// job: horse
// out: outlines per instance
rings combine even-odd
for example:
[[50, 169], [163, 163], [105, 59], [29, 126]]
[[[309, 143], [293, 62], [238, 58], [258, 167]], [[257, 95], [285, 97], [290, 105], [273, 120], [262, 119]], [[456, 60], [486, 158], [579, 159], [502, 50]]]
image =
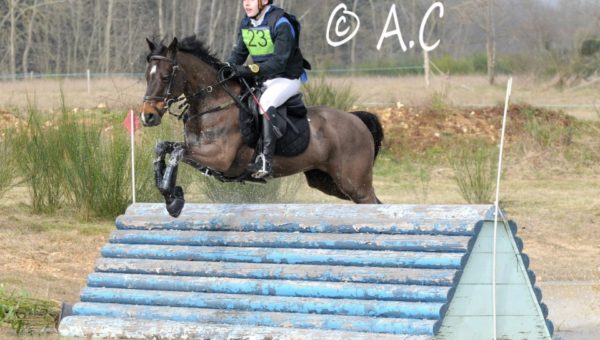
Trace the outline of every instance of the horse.
[[[227, 66], [209, 52], [205, 44], [193, 35], [180, 41], [175, 38], [167, 47], [161, 42], [146, 39], [149, 49], [145, 74], [147, 86], [140, 114], [144, 127], [158, 126], [167, 112], [173, 114], [171, 108], [183, 101], [187, 108], [185, 114], [179, 116], [184, 125], [184, 142], [161, 142], [156, 145], [154, 166], [156, 185], [165, 199], [167, 210], [171, 216], [178, 217], [185, 203], [183, 189], [176, 185], [177, 169], [180, 162], [190, 165], [206, 174], [214, 176], [223, 181], [253, 181], [246, 169], [256, 155], [255, 150], [244, 142], [241, 132], [240, 111], [248, 108], [239, 99], [244, 90], [243, 82], [233, 76], [225, 77], [222, 72]], [[310, 139], [305, 151], [295, 157], [274, 156], [272, 178], [278, 178], [303, 172], [310, 187], [319, 190], [328, 195], [360, 204], [381, 204], [375, 193], [372, 181], [374, 164], [383, 139], [383, 129], [376, 115], [366, 112], [350, 113], [327, 107], [320, 106], [305, 108], [310, 128]], [[166, 161], [166, 154], [170, 154], [170, 160]]]

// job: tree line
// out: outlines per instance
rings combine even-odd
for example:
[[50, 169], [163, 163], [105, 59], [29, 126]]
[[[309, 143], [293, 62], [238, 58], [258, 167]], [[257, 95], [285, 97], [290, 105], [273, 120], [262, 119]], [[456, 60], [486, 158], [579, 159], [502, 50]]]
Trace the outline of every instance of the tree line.
[[[118, 73], [143, 72], [147, 49], [144, 37], [152, 36], [168, 39], [195, 34], [206, 43], [218, 57], [224, 58], [235, 44], [238, 25], [243, 15], [241, 1], [235, 0], [0, 0], [0, 74], [57, 73], [79, 73], [89, 69], [93, 72]], [[556, 64], [557, 70], [565, 59], [571, 59], [580, 54], [582, 46], [593, 46], [600, 36], [600, 3], [596, 0], [440, 0], [444, 7], [444, 16], [432, 15], [426, 26], [427, 39], [440, 40], [440, 45], [430, 56], [447, 55], [457, 59], [485, 53], [488, 73], [493, 83], [497, 56], [520, 56], [525, 64], [536, 65], [536, 59]], [[302, 46], [304, 54], [317, 68], [389, 65], [423, 65], [423, 51], [418, 47], [403, 52], [396, 37], [386, 38], [380, 51], [376, 47], [390, 14], [390, 9], [395, 6], [402, 35], [406, 41], [417, 40], [423, 17], [435, 0], [323, 0], [319, 1], [275, 0], [276, 4], [297, 16], [302, 25]], [[343, 3], [360, 18], [360, 29], [354, 39], [345, 45], [333, 48], [326, 39], [328, 21], [334, 8]]]

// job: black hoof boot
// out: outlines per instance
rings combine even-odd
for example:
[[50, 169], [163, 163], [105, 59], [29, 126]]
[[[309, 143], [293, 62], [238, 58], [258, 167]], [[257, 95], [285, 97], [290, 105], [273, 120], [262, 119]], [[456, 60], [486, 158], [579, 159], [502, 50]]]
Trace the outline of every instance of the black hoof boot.
[[185, 203], [184, 194], [183, 189], [179, 186], [178, 185], [175, 189], [172, 200], [169, 201], [171, 202], [167, 202], [167, 210], [170, 216], [174, 217], [175, 218], [179, 217], [184, 207]]

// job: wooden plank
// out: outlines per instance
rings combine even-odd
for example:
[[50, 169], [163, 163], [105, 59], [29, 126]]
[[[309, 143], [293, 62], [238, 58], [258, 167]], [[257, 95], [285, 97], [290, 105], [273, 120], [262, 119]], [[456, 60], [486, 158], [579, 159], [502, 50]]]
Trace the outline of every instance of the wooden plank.
[[[316, 217], [322, 222], [332, 223], [353, 221], [363, 223], [398, 221], [443, 220], [468, 220], [472, 221], [489, 220], [493, 219], [493, 205], [353, 205], [329, 204], [186, 204], [181, 217], [195, 216], [200, 219], [204, 217], [226, 221], [243, 219], [256, 220], [277, 220], [300, 221], [307, 218]], [[125, 215], [152, 216], [168, 216], [163, 203], [139, 203], [129, 206]]]
[[[153, 320], [149, 322], [145, 320], [109, 318], [96, 316], [70, 316], [62, 321], [58, 330], [63, 337], [94, 338], [159, 339], [262, 339], [285, 340], [313, 339], [326, 340], [373, 340], [373, 333], [314, 330], [310, 329], [299, 329], [242, 325], [235, 325], [181, 322], [160, 320]], [[426, 340], [432, 337], [424, 336], [389, 334], [380, 333], [375, 336], [379, 340]]]
[[333, 318], [329, 315], [319, 315], [288, 313], [258, 312], [230, 311], [193, 308], [163, 307], [88, 303], [83, 302], [75, 305], [73, 310], [75, 315], [88, 316], [99, 316], [117, 318], [130, 318], [146, 320], [166, 320], [184, 322], [215, 323], [271, 327], [285, 327], [305, 329], [313, 329], [355, 332], [365, 332], [395, 334], [426, 335], [431, 335], [435, 321], [429, 320], [402, 319], [394, 318], [378, 318], [347, 316], [337, 316]]
[[102, 256], [109, 258], [126, 258], [167, 260], [212, 261], [263, 263], [312, 264], [326, 265], [392, 267], [426, 268], [461, 269], [465, 254], [459, 253], [435, 253], [379, 251], [345, 250], [332, 250], [312, 249], [308, 251], [304, 249], [290, 249], [215, 247], [166, 246], [156, 245], [134, 245], [108, 244], [101, 249]]
[[367, 299], [372, 300], [396, 301], [447, 302], [450, 287], [402, 285], [368, 284], [329, 282], [292, 281], [280, 280], [260, 280], [217, 278], [187, 277], [175, 277], [151, 275], [93, 273], [88, 276], [88, 287], [107, 288], [136, 289], [166, 291], [179, 291], [233, 294], [244, 294], [274, 296], [285, 296], [327, 298]]
[[396, 318], [440, 320], [442, 303], [405, 302], [393, 301], [310, 298], [225, 294], [217, 294], [186, 292], [154, 291], [129, 289], [85, 288], [81, 294], [81, 302], [106, 303], [112, 303], [130, 305], [165, 306], [174, 307], [199, 308], [267, 312], [278, 312], [312, 314], [321, 314]]
[[377, 235], [317, 233], [319, 234], [303, 233], [264, 232], [261, 233], [243, 232], [201, 231], [154, 230], [150, 231], [140, 230], [117, 230], [110, 235], [110, 243], [129, 244], [199, 246], [252, 247], [265, 248], [291, 248], [324, 249], [371, 250], [436, 252], [466, 252], [471, 237], [459, 236], [398, 235]]
[[450, 269], [424, 269], [346, 266], [333, 266], [290, 264], [246, 263], [224, 262], [182, 261], [133, 259], [122, 260], [124, 259], [101, 258], [96, 262], [96, 272], [138, 274], [150, 274], [180, 276], [191, 276], [248, 279], [295, 280], [366, 283], [419, 285], [436, 286], [453, 286], [458, 270]]
[[223, 216], [215, 217], [192, 216], [183, 215], [176, 219], [166, 216], [134, 215], [124, 215], [117, 218], [116, 223], [117, 229], [124, 230], [182, 230], [215, 231], [260, 232], [290, 232], [313, 233], [333, 233], [352, 234], [356, 233], [385, 234], [440, 235], [465, 236], [471, 236], [475, 234], [477, 219], [451, 219], [447, 220], [431, 219], [417, 219], [409, 221], [402, 220], [370, 221], [361, 222], [340, 217], [334, 222], [325, 222], [318, 216], [311, 215], [297, 220], [289, 220], [283, 217], [278, 218], [269, 216], [269, 220], [253, 219], [237, 219], [233, 216], [227, 218]]

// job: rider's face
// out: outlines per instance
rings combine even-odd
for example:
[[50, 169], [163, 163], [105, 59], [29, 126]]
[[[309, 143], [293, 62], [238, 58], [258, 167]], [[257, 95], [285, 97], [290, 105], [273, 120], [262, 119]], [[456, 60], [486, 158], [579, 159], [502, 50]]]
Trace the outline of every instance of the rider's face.
[[256, 17], [259, 13], [259, 2], [263, 2], [263, 6], [268, 4], [268, 0], [243, 0], [243, 6], [247, 16], [253, 18], [251, 17]]

